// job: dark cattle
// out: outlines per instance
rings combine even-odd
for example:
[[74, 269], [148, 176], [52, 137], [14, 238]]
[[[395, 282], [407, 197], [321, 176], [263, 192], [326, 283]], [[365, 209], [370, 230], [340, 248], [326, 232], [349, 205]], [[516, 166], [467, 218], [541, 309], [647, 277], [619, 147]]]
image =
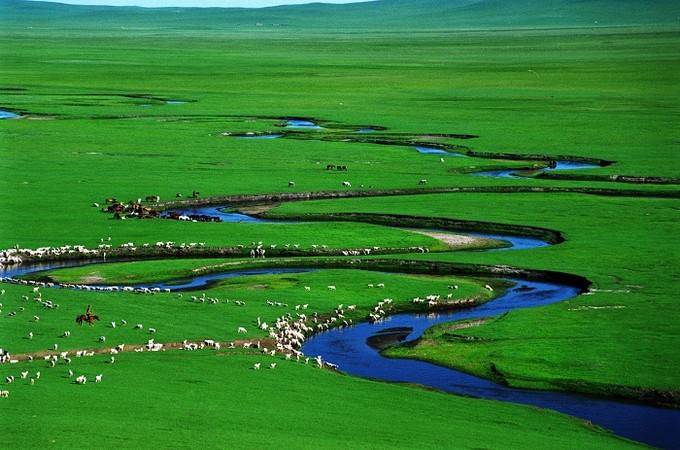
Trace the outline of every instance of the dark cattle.
[[326, 170], [331, 170], [335, 169], [336, 166], [332, 164], [328, 164], [326, 167]]
[[192, 198], [199, 198], [200, 196], [200, 192], [194, 190], [192, 193]]

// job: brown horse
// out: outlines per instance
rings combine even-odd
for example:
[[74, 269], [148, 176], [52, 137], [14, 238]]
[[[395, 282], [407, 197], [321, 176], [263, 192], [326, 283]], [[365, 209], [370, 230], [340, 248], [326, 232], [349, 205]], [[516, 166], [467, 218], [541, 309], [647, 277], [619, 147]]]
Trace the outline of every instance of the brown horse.
[[85, 322], [89, 324], [89, 325], [93, 325], [94, 321], [98, 321], [100, 320], [98, 316], [91, 313], [91, 305], [87, 305], [87, 309], [85, 314], [78, 315], [76, 318], [76, 323], [82, 326], [83, 322]]
[[94, 325], [94, 321], [98, 321], [100, 320], [98, 316], [97, 315], [89, 314], [82, 314], [76, 317], [76, 323], [80, 325], [82, 325], [84, 321], [90, 325]]

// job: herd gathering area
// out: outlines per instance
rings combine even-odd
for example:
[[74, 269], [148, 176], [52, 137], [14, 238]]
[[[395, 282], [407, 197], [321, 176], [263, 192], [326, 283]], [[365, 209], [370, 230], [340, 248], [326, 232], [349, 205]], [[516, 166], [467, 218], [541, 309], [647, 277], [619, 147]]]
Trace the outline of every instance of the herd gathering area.
[[196, 448], [680, 448], [680, 305], [678, 301], [680, 174], [677, 157], [680, 86], [680, 12], [673, 2], [661, 0], [644, 9], [631, 0], [574, 2], [555, 0], [541, 7], [525, 0], [453, 2], [386, 0], [363, 4], [304, 6], [234, 10], [179, 8], [150, 9], [78, 6], [16, 0], [0, 0], [0, 339], [0, 426], [6, 448]]

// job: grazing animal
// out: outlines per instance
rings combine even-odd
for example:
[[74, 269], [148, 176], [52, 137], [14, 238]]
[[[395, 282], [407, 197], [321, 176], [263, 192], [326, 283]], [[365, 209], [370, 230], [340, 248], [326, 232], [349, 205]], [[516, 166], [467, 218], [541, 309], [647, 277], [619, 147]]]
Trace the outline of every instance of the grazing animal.
[[262, 363], [256, 363], [253, 365], [253, 369], [256, 370], [260, 370], [261, 364]]
[[288, 184], [289, 187], [295, 187], [296, 183], [293, 181], [289, 181]]
[[271, 363], [270, 366], [271, 369], [275, 369], [277, 365], [277, 363]]
[[343, 187], [351, 187], [351, 183], [348, 181], [343, 181], [342, 184]]
[[330, 285], [326, 287], [330, 290], [336, 291], [334, 290], [336, 290], [336, 286], [334, 285]]
[[247, 333], [247, 329], [243, 327], [239, 327], [237, 331], [238, 331], [239, 334], [245, 334]]
[[427, 179], [421, 179], [418, 184], [421, 185], [427, 184]]
[[99, 374], [97, 375], [96, 375], [95, 379], [95, 383], [100, 383], [102, 380], [103, 374]]
[[488, 290], [492, 292], [495, 290], [489, 285], [487, 283], [484, 287]]
[[87, 382], [87, 378], [83, 375], [80, 375], [82, 376], [77, 377], [75, 382], [78, 384], [82, 385], [86, 383]]

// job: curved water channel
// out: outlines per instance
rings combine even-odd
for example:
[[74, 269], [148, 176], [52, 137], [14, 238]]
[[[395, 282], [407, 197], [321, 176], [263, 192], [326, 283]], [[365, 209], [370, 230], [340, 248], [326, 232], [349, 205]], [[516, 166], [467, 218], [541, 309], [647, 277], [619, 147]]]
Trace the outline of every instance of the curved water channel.
[[[566, 392], [535, 390], [513, 388], [454, 369], [418, 360], [388, 358], [381, 355], [379, 342], [408, 342], [419, 338], [429, 327], [440, 323], [460, 320], [493, 317], [518, 309], [547, 305], [575, 297], [581, 292], [579, 287], [549, 282], [540, 282], [512, 279], [513, 286], [503, 295], [477, 307], [443, 313], [407, 313], [394, 315], [374, 323], [361, 323], [342, 329], [336, 328], [314, 335], [304, 345], [301, 351], [310, 356], [321, 355], [324, 360], [338, 365], [343, 372], [361, 377], [391, 382], [408, 382], [438, 389], [455, 394], [542, 407], [585, 419], [627, 438], [663, 448], [678, 448], [680, 441], [680, 410], [663, 408], [600, 398]], [[188, 280], [142, 284], [134, 288], [158, 288], [172, 291], [191, 290], [205, 287], [221, 279], [252, 275], [310, 272], [316, 269], [300, 268], [266, 268], [225, 272], [198, 276]], [[198, 214], [217, 214], [224, 222], [282, 222], [253, 217], [230, 210], [225, 207], [209, 207], [186, 210]], [[512, 247], [485, 251], [500, 251], [535, 248], [550, 245], [546, 242], [535, 238], [475, 233], [477, 237], [506, 240]], [[13, 277], [44, 270], [87, 264], [92, 262], [61, 262], [17, 267], [0, 273], [4, 277]]]
[[18, 118], [19, 116], [18, 114], [8, 111], [4, 110], [0, 110], [0, 119], [9, 119]]

